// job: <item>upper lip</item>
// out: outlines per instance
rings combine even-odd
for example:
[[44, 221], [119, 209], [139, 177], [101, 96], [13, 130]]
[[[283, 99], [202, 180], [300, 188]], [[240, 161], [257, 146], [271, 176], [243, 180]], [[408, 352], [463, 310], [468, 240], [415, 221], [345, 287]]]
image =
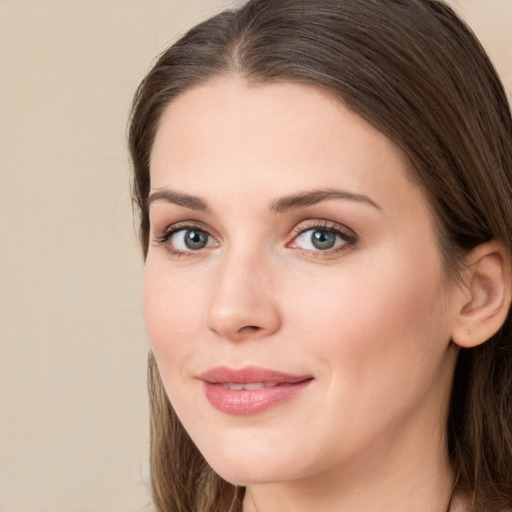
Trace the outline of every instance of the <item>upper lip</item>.
[[292, 384], [311, 379], [311, 375], [295, 375], [266, 368], [251, 366], [245, 367], [240, 369], [236, 369], [225, 366], [218, 366], [210, 369], [198, 376], [199, 379], [211, 384], [230, 383], [252, 383], [256, 382], [267, 383], [288, 383]]

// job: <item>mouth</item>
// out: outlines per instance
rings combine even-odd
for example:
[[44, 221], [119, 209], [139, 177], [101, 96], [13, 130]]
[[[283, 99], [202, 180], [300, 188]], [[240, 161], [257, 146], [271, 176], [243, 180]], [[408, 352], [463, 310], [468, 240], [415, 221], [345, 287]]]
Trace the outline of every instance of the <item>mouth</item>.
[[229, 415], [246, 416], [254, 415], [295, 397], [315, 379], [309, 375], [294, 375], [264, 368], [252, 367], [247, 367], [240, 369], [234, 369], [227, 367], [215, 367], [197, 377], [203, 382], [203, 387], [206, 397], [212, 406], [218, 410]]
[[264, 389], [281, 385], [278, 383], [273, 383], [256, 382], [252, 383], [216, 383], [225, 389], [234, 390], [249, 390]]

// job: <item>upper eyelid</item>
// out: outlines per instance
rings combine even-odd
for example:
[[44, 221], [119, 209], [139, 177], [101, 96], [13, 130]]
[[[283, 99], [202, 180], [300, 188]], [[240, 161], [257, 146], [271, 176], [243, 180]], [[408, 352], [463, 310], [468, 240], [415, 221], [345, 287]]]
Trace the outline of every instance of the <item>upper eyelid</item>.
[[181, 221], [173, 223], [166, 225], [162, 230], [157, 230], [151, 229], [151, 230], [155, 236], [155, 231], [161, 233], [160, 237], [166, 235], [170, 235], [181, 230], [191, 229], [195, 229], [206, 232], [210, 236], [217, 239], [219, 238], [217, 234], [209, 227], [203, 224], [202, 222], [194, 220], [187, 221]]
[[[326, 219], [310, 219], [298, 222], [297, 222], [291, 230], [291, 233], [295, 233], [315, 228], [322, 229], [338, 229], [341, 231], [348, 231], [353, 233], [353, 230], [347, 226], [338, 222]], [[210, 234], [217, 232], [202, 222], [197, 220], [186, 220], [172, 223], [167, 225], [161, 232], [164, 233], [190, 228], [197, 228], [209, 233]], [[151, 225], [151, 231], [155, 231], [153, 225]]]
[[[333, 231], [337, 231], [344, 234], [345, 236], [349, 236], [352, 238], [357, 238], [357, 235], [355, 231], [344, 224], [337, 222], [329, 220], [323, 219], [315, 219], [317, 220], [306, 221], [298, 223], [293, 229], [293, 233], [297, 235], [309, 230], [314, 229], [322, 230], [323, 229]], [[311, 222], [311, 225], [306, 223]]]

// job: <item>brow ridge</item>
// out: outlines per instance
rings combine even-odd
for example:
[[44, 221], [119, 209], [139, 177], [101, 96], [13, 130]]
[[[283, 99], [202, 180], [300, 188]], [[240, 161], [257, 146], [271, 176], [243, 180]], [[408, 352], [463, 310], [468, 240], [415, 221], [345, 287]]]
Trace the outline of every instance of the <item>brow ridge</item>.
[[[307, 191], [282, 197], [275, 200], [270, 203], [270, 210], [275, 213], [284, 213], [290, 210], [314, 205], [325, 200], [341, 199], [365, 203], [381, 211], [381, 207], [365, 195], [342, 190], [332, 189], [322, 189], [320, 190]], [[183, 193], [170, 190], [158, 190], [150, 194], [148, 201], [148, 205], [156, 201], [162, 200], [197, 211], [209, 212], [210, 210], [206, 203], [198, 197]]]
[[170, 190], [157, 190], [149, 195], [148, 200], [148, 206], [153, 202], [161, 200], [168, 202], [194, 210], [208, 212], [209, 209], [206, 203], [198, 197]]
[[343, 190], [331, 189], [323, 189], [321, 190], [316, 190], [303, 192], [282, 197], [272, 202], [270, 207], [272, 211], [279, 213], [283, 213], [289, 210], [304, 207], [311, 206], [326, 200], [337, 199], [342, 199], [365, 203], [378, 209], [381, 210], [380, 206], [368, 197], [364, 195]]

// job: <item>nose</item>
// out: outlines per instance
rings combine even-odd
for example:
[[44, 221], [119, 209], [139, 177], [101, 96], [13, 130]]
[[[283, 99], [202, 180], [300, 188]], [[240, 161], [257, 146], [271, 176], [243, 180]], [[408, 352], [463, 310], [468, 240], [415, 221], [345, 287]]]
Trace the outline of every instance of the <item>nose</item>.
[[273, 291], [272, 272], [268, 265], [254, 255], [239, 255], [229, 256], [219, 265], [216, 284], [212, 291], [207, 323], [209, 329], [224, 339], [235, 342], [250, 339], [264, 338], [276, 332], [281, 324], [281, 317], [278, 307], [278, 298]]

